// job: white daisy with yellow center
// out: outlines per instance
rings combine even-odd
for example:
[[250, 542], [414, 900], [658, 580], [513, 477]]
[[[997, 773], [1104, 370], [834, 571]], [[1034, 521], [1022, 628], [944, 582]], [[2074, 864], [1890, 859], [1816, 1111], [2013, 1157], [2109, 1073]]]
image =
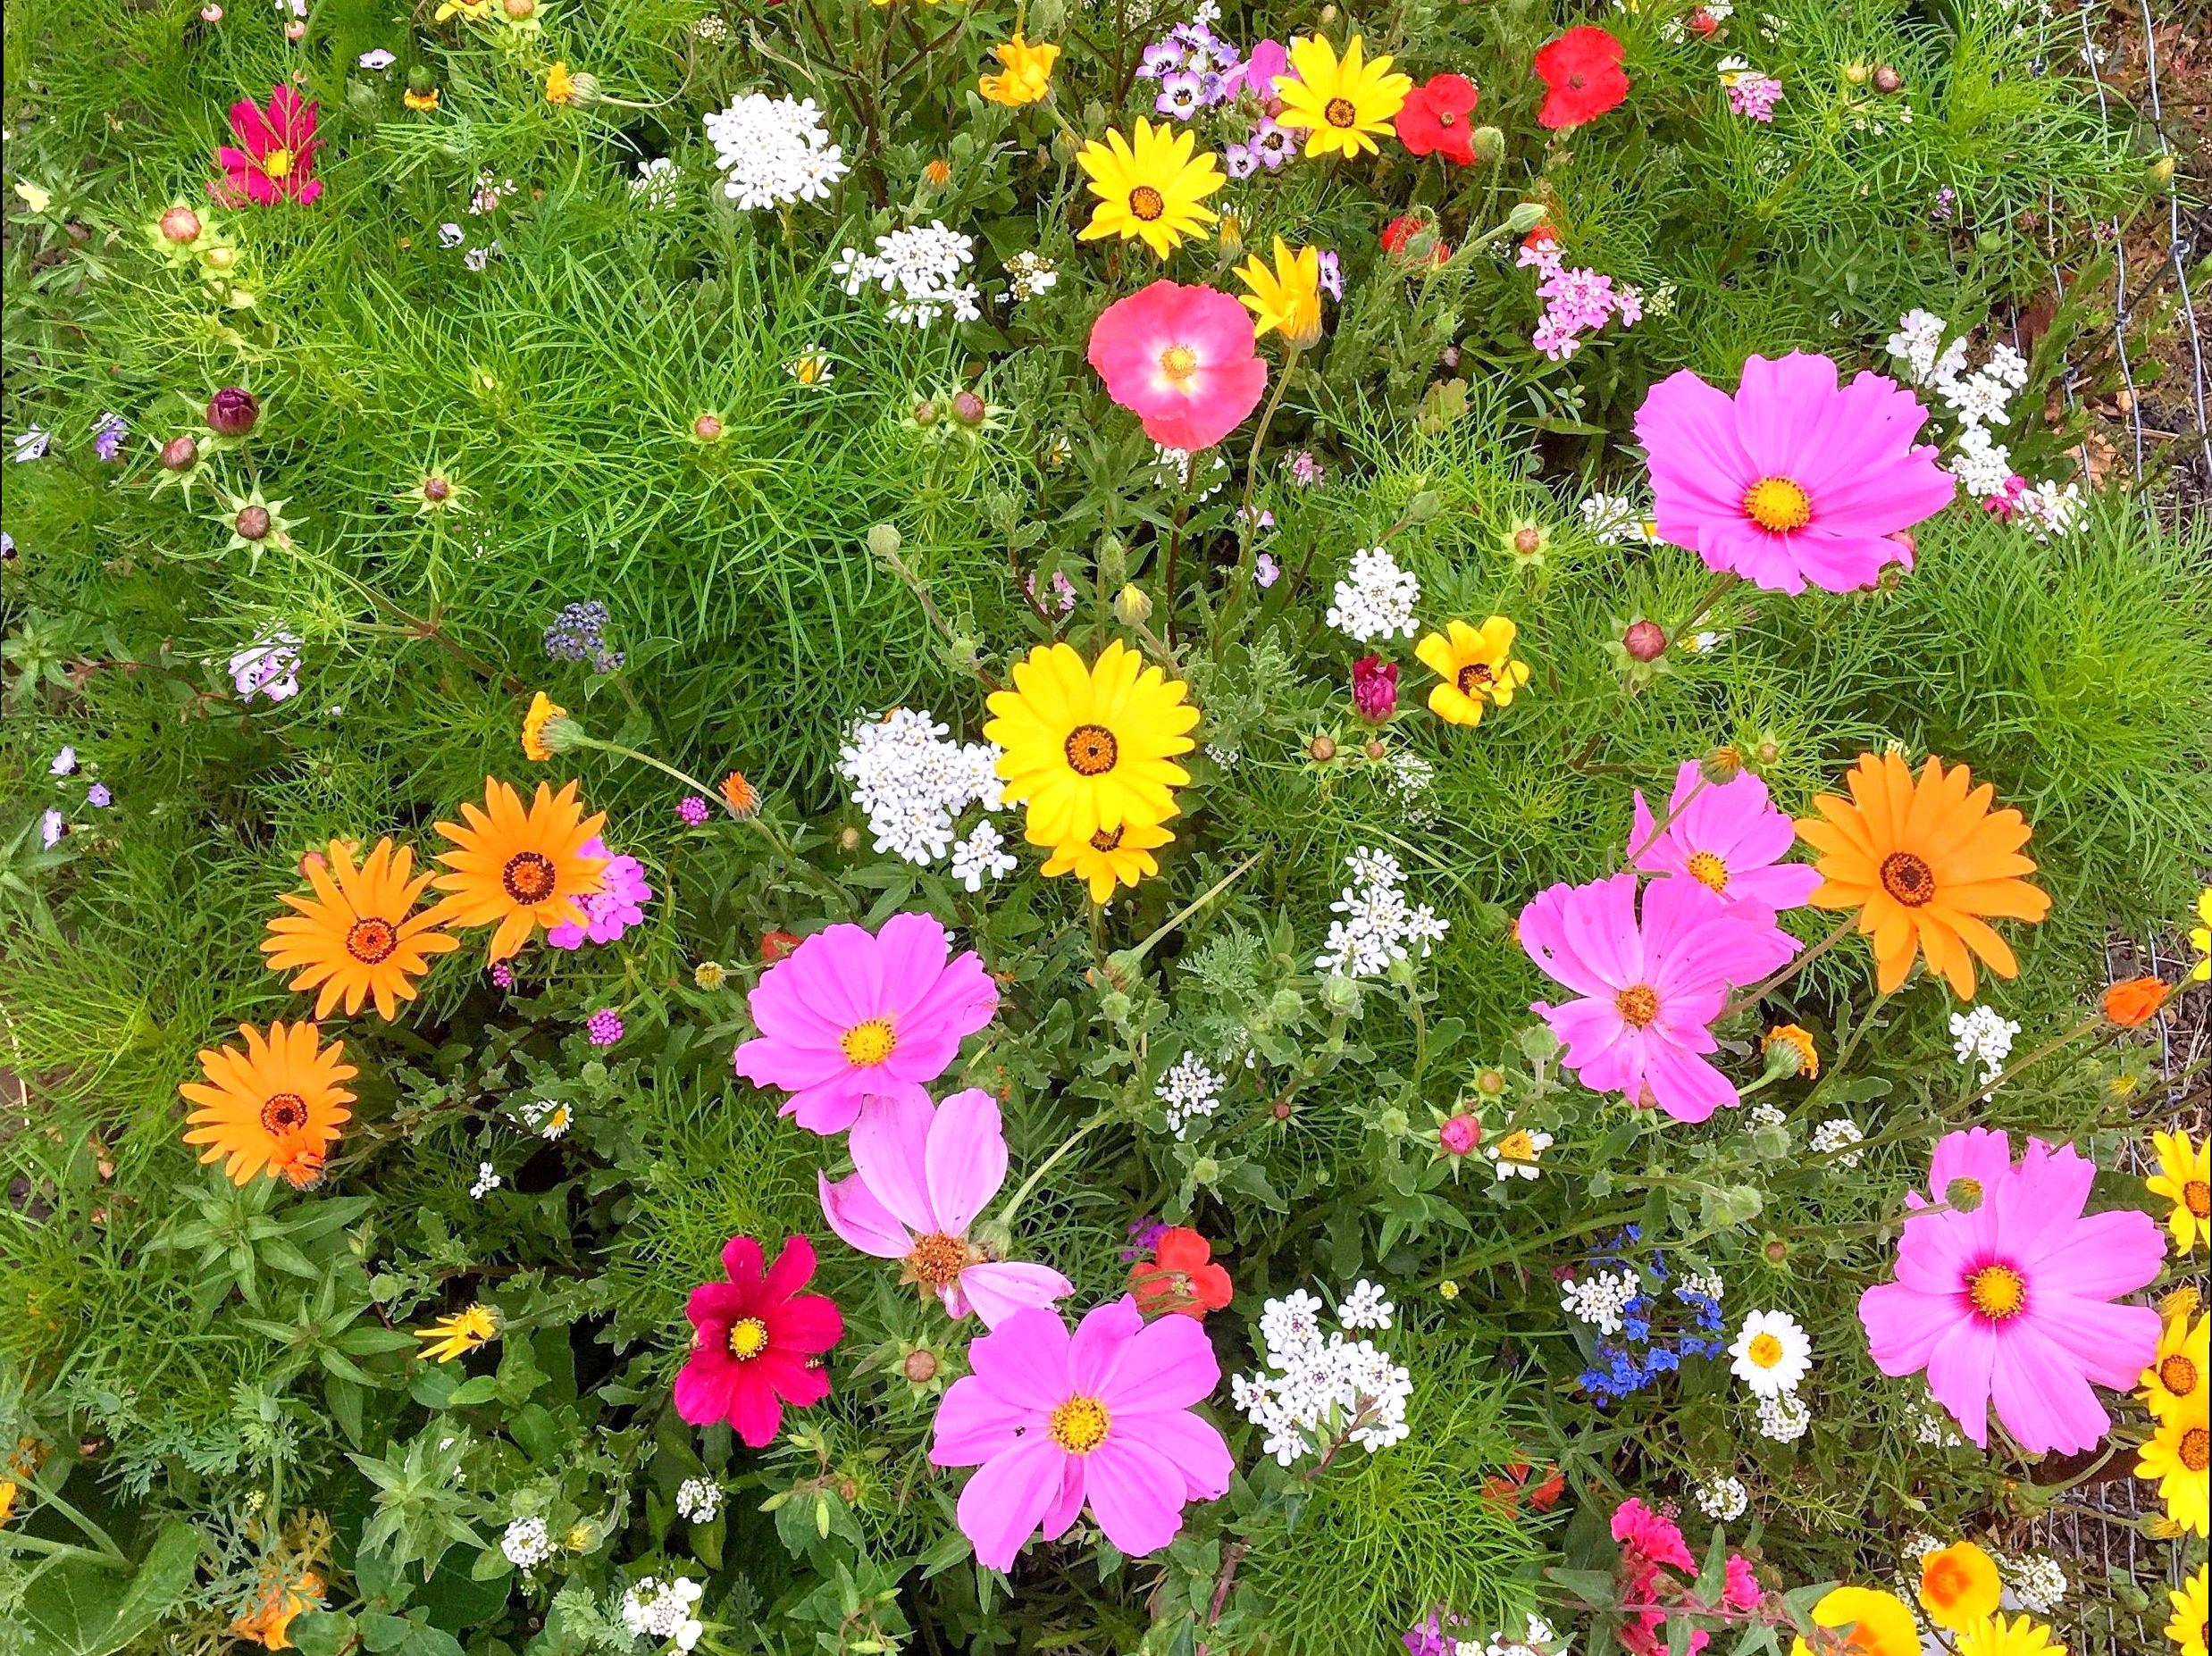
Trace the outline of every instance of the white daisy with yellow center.
[[1763, 1399], [1794, 1392], [1810, 1369], [1813, 1342], [1799, 1324], [1785, 1311], [1755, 1310], [1747, 1314], [1730, 1350], [1734, 1375]]

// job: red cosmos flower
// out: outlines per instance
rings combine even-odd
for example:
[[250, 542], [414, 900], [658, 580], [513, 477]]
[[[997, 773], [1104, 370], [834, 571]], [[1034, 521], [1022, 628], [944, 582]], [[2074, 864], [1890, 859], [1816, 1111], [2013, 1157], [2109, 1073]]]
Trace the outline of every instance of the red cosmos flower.
[[1436, 224], [1419, 214], [1408, 213], [1393, 219], [1385, 228], [1379, 237], [1380, 245], [1389, 254], [1403, 256], [1414, 238], [1426, 232], [1432, 237], [1432, 247], [1429, 257], [1429, 264], [1442, 264], [1451, 257], [1451, 247], [1436, 234]]
[[1129, 1284], [1141, 1309], [1151, 1315], [1173, 1312], [1201, 1319], [1209, 1311], [1227, 1307], [1233, 1296], [1232, 1282], [1225, 1267], [1210, 1262], [1211, 1245], [1196, 1230], [1175, 1225], [1161, 1231], [1155, 1246], [1153, 1261], [1132, 1266]]
[[216, 158], [225, 171], [225, 180], [209, 185], [210, 195], [228, 205], [271, 205], [288, 200], [312, 205], [323, 192], [323, 181], [312, 177], [312, 155], [320, 140], [316, 137], [318, 105], [302, 102], [296, 88], [282, 83], [272, 88], [265, 112], [249, 98], [238, 100], [230, 110], [230, 122], [239, 146], [220, 146]]
[[674, 1387], [677, 1412], [688, 1424], [701, 1425], [729, 1421], [746, 1445], [761, 1449], [775, 1440], [784, 1404], [803, 1408], [822, 1401], [831, 1387], [818, 1359], [843, 1333], [842, 1314], [828, 1297], [798, 1292], [816, 1272], [816, 1251], [804, 1235], [789, 1236], [775, 1263], [764, 1270], [762, 1248], [755, 1239], [742, 1235], [731, 1238], [721, 1255], [728, 1281], [703, 1283], [692, 1291], [685, 1313], [696, 1329], [693, 1349]]
[[1420, 157], [1437, 153], [1456, 165], [1466, 166], [1474, 163], [1473, 122], [1469, 118], [1479, 99], [1478, 88], [1464, 77], [1448, 72], [1437, 74], [1409, 93], [1394, 122], [1397, 138], [1409, 152]]
[[1582, 125], [1619, 106], [1625, 99], [1631, 83], [1620, 66], [1625, 52], [1621, 42], [1606, 29], [1588, 25], [1572, 29], [1540, 49], [1534, 57], [1533, 69], [1547, 88], [1547, 96], [1538, 115], [1539, 124], [1551, 130]]

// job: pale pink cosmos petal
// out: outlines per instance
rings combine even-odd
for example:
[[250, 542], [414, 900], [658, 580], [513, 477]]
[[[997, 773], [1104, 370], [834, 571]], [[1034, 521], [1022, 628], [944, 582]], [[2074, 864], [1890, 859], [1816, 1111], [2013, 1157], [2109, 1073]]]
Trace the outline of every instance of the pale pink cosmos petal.
[[1099, 1397], [1111, 1391], [1116, 1372], [1131, 1342], [1145, 1326], [1134, 1296], [1126, 1294], [1116, 1300], [1100, 1303], [1084, 1315], [1069, 1344], [1068, 1375], [1071, 1389], [1078, 1394]]
[[1009, 1157], [997, 1100], [983, 1089], [969, 1089], [952, 1094], [940, 1103], [926, 1134], [926, 1179], [930, 1205], [938, 1228], [950, 1234], [964, 1235], [972, 1221], [1001, 1188], [1007, 1172]]
[[1060, 1494], [1067, 1454], [1048, 1437], [1040, 1434], [992, 1457], [975, 1472], [961, 1493], [957, 1506], [958, 1521], [973, 1545], [979, 1564], [1002, 1571], [1010, 1568], [1025, 1542], [1038, 1530], [1041, 1519]]
[[834, 1232], [856, 1250], [881, 1259], [902, 1259], [914, 1246], [911, 1232], [869, 1192], [866, 1179], [859, 1174], [834, 1183], [825, 1175], [817, 1173], [820, 1199], [825, 1218]]
[[1036, 1428], [1043, 1418], [1037, 1410], [1006, 1401], [972, 1375], [955, 1380], [939, 1405], [934, 1423], [929, 1459], [932, 1465], [949, 1468], [978, 1465], [1014, 1446], [1023, 1427]]
[[2096, 1167], [2068, 1144], [2057, 1150], [2040, 1139], [2029, 1138], [2020, 1164], [2007, 1177], [1993, 1182], [1985, 1196], [1992, 1220], [1993, 1243], [1999, 1255], [2026, 1274], [2027, 1267], [2057, 1247], [2068, 1247], [2093, 1186]]
[[1097, 1393], [1118, 1422], [1124, 1417], [1185, 1410], [1207, 1399], [1219, 1381], [1218, 1356], [1200, 1318], [1167, 1315], [1144, 1326], [1127, 1344], [1111, 1376]]
[[825, 1082], [793, 1092], [779, 1108], [778, 1115], [790, 1117], [803, 1129], [826, 1137], [850, 1128], [860, 1111], [864, 1096], [848, 1075], [841, 1074]]
[[1556, 1007], [1539, 1002], [1531, 1006], [1566, 1047], [1568, 1064], [1579, 1069], [1596, 1065], [1628, 1039], [1629, 1027], [1611, 998], [1587, 998]]
[[1130, 1436], [1110, 1433], [1107, 1441], [1085, 1459], [1085, 1471], [1090, 1506], [1108, 1540], [1128, 1557], [1142, 1557], [1169, 1544], [1181, 1529], [1185, 1491], [1183, 1472], [1160, 1451]]
[[925, 1099], [873, 1099], [861, 1108], [848, 1142], [856, 1169], [877, 1200], [911, 1230], [921, 1234], [946, 1232], [930, 1201], [926, 1165], [926, 1146], [934, 1119], [934, 1108]]
[[1085, 1458], [1070, 1454], [1066, 1457], [1060, 1492], [1042, 1520], [1042, 1533], [1048, 1542], [1057, 1540], [1071, 1527], [1082, 1510], [1086, 1494]]
[[[1723, 981], [1716, 966], [1733, 934], [1706, 929], [1726, 917], [1726, 909], [1718, 895], [1695, 879], [1670, 878], [1651, 882], [1642, 892], [1641, 935], [1645, 955], [1645, 982], [1688, 988]], [[1635, 875], [1625, 874], [1613, 877], [1615, 882], [1627, 881], [1633, 894]], [[1625, 924], [1634, 926], [1634, 919], [1624, 916]]]
[[2111, 1420], [2077, 1366], [2023, 1319], [2005, 1325], [1997, 1337], [2004, 1348], [1990, 1374], [1991, 1402], [2006, 1430], [2031, 1453], [2074, 1453], [2095, 1445], [2110, 1429]]
[[1927, 1367], [1928, 1384], [1932, 1394], [1957, 1421], [1965, 1435], [1978, 1447], [1987, 1447], [1987, 1407], [1992, 1386], [1992, 1371], [1998, 1357], [1998, 1337], [1990, 1325], [1969, 1312], [1962, 1313], [1955, 1307], [1942, 1308], [1951, 1317], [1952, 1326], [1932, 1348]]
[[942, 923], [926, 913], [907, 910], [887, 918], [876, 935], [876, 947], [867, 953], [876, 964], [875, 1006], [883, 1010], [901, 1013], [914, 1006], [935, 983], [950, 957], [950, 935]]
[[1882, 1373], [1895, 1378], [1918, 1373], [1926, 1367], [1935, 1347], [1954, 1325], [1949, 1318], [1929, 1314], [1927, 1299], [1921, 1290], [1901, 1282], [1873, 1285], [1861, 1293], [1858, 1314], [1868, 1337], [1871, 1358]]
[[[1202, 1501], [1217, 1500], [1228, 1490], [1236, 1468], [1236, 1459], [1219, 1429], [1195, 1413], [1177, 1410], [1131, 1415], [1126, 1418], [1127, 1435], [1160, 1452], [1182, 1472], [1186, 1499]], [[1194, 1319], [1169, 1316], [1154, 1325], [1182, 1324], [1195, 1326]], [[1118, 1416], [1117, 1426], [1126, 1423]]]
[[[2166, 1236], [2150, 1216], [2132, 1209], [2090, 1215], [2076, 1221], [2071, 1232], [2033, 1259], [2023, 1259], [2023, 1267], [2037, 1288], [2078, 1300], [2105, 1301], [2147, 1287], [2158, 1275], [2166, 1258]], [[2132, 1373], [2125, 1380], [2113, 1384], [2132, 1384]]]
[[1075, 1391], [1069, 1383], [1068, 1332], [1057, 1312], [1027, 1309], [1018, 1311], [971, 1342], [968, 1356], [974, 1376], [1005, 1401], [1047, 1412], [1067, 1400]]
[[1051, 1309], [1058, 1301], [1073, 1293], [1075, 1285], [1059, 1272], [1039, 1263], [1014, 1261], [986, 1261], [967, 1267], [956, 1285], [964, 1302], [958, 1309], [948, 1298], [947, 1312], [957, 1317], [971, 1309], [987, 1327], [994, 1327], [1017, 1312], [1026, 1309]]
[[802, 1046], [763, 1034], [742, 1042], [732, 1056], [734, 1072], [758, 1087], [777, 1087], [799, 1091], [843, 1077], [851, 1066], [836, 1046]]

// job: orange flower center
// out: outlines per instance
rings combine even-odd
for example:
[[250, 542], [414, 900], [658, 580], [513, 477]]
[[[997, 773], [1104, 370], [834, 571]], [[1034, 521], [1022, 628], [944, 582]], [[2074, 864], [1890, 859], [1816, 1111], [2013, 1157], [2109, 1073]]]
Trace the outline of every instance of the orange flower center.
[[2178, 1457], [2183, 1468], [2193, 1474], [2203, 1474], [2212, 1463], [2212, 1431], [2203, 1426], [2192, 1426], [2183, 1433], [2179, 1441]]
[[1782, 533], [1804, 528], [1811, 518], [1811, 501], [1806, 490], [1793, 480], [1779, 476], [1771, 476], [1760, 479], [1747, 490], [1741, 502], [1746, 514], [1760, 527], [1771, 532]]
[[288, 176], [296, 158], [293, 152], [287, 148], [278, 147], [268, 150], [261, 159], [259, 164], [265, 175], [272, 180], [282, 180]]
[[1633, 1028], [1643, 1029], [1655, 1021], [1660, 1011], [1659, 998], [1655, 989], [1648, 984], [1636, 984], [1621, 991], [1616, 998], [1616, 1008], [1625, 1021]]
[[1189, 346], [1175, 343], [1163, 350], [1160, 358], [1160, 365], [1162, 374], [1179, 385], [1189, 379], [1196, 371], [1199, 365], [1197, 355]]
[[543, 902], [553, 896], [557, 882], [556, 867], [551, 858], [539, 851], [526, 850], [515, 853], [507, 859], [502, 870], [501, 883], [508, 897], [518, 905], [533, 906]]
[[1149, 185], [1140, 185], [1131, 190], [1128, 201], [1129, 211], [1135, 218], [1145, 222], [1155, 222], [1163, 216], [1167, 205], [1160, 189]]
[[363, 918], [356, 921], [348, 929], [345, 940], [345, 949], [353, 958], [365, 965], [377, 965], [389, 958], [398, 947], [397, 931], [390, 923], [380, 918]]
[[1515, 1129], [1500, 1139], [1496, 1146], [1497, 1155], [1503, 1161], [1530, 1162], [1536, 1159], [1537, 1153], [1532, 1137], [1526, 1129]]
[[1064, 742], [1064, 754], [1068, 765], [1079, 776], [1091, 777], [1102, 774], [1113, 769], [1119, 759], [1118, 741], [1110, 732], [1098, 724], [1087, 723], [1075, 727]]
[[1325, 118], [1331, 126], [1340, 129], [1352, 129], [1358, 122], [1358, 112], [1353, 101], [1343, 96], [1329, 99], [1325, 107]]
[[1981, 1316], [1994, 1321], [2004, 1321], [2016, 1316], [2025, 1308], [2026, 1286], [2019, 1273], [2008, 1266], [1992, 1264], [1975, 1270], [1967, 1277], [1966, 1291], [1973, 1307]]
[[1747, 1349], [1747, 1355], [1755, 1365], [1762, 1368], [1771, 1368], [1780, 1361], [1783, 1355], [1783, 1347], [1779, 1338], [1770, 1333], [1763, 1332], [1753, 1338]]
[[2177, 1399], [2192, 1395], [2198, 1388], [2199, 1378], [2197, 1363], [2187, 1355], [2176, 1352], [2161, 1360], [2157, 1370], [2160, 1384], [2166, 1393]]
[[905, 1261], [911, 1280], [931, 1288], [941, 1288], [957, 1281], [968, 1261], [967, 1244], [959, 1238], [936, 1232], [919, 1236]]
[[1953, 1604], [1973, 1589], [1974, 1582], [1972, 1575], [1960, 1560], [1940, 1552], [1930, 1557], [1924, 1563], [1921, 1585], [1923, 1597], [1945, 1607]]
[[2183, 1204], [2190, 1213], [2200, 1220], [2212, 1216], [2212, 1183], [2203, 1180], [2190, 1180], [2183, 1185]]
[[1474, 697], [1489, 689], [1496, 682], [1496, 672], [1487, 663], [1475, 662], [1460, 666], [1454, 677], [1454, 685], [1462, 695]]
[[299, 1130], [306, 1125], [309, 1118], [306, 1100], [297, 1092], [281, 1091], [269, 1097], [263, 1107], [260, 1117], [263, 1126], [272, 1135], [281, 1136]]
[[749, 1317], [739, 1320], [731, 1326], [727, 1342], [731, 1354], [741, 1361], [749, 1361], [757, 1357], [765, 1350], [768, 1342], [768, 1331], [760, 1318]]
[[876, 1018], [865, 1021], [845, 1031], [840, 1037], [839, 1044], [848, 1061], [858, 1066], [871, 1067], [885, 1062], [896, 1050], [899, 1040], [894, 1026], [888, 1018]]
[[1102, 852], [1110, 852], [1119, 849], [1121, 844], [1126, 827], [1119, 825], [1110, 831], [1102, 829], [1096, 832], [1091, 836], [1089, 843], [1093, 849]]
[[1725, 890], [1730, 874], [1725, 860], [1714, 853], [1697, 850], [1688, 858], [1687, 870], [1692, 877], [1716, 893]]
[[1057, 1444], [1071, 1454], [1086, 1455], [1099, 1447], [1108, 1437], [1110, 1421], [1110, 1414], [1099, 1399], [1080, 1395], [1069, 1398], [1052, 1410], [1048, 1426], [1049, 1434]]
[[1932, 870], [1925, 859], [1912, 852], [1896, 851], [1885, 856], [1879, 868], [1879, 877], [1883, 889], [1897, 901], [1909, 907], [1921, 907], [1932, 900], [1936, 893], [1936, 882]]

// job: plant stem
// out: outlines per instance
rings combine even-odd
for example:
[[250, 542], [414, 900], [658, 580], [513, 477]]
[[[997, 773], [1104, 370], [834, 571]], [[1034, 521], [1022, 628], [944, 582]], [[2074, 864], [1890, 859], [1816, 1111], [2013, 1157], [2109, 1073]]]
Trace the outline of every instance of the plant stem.
[[1110, 1108], [1099, 1110], [1079, 1125], [1035, 1168], [1027, 1175], [1001, 1212], [1000, 1222], [1010, 1225], [1018, 1209], [1040, 1181], [1078, 1142], [1096, 1127], [1113, 1118], [1116, 1112]]
[[1131, 952], [1133, 960], [1139, 962], [1157, 945], [1203, 907], [1223, 892], [1267, 855], [1262, 849], [1253, 853], [1241, 864], [1165, 922]]
[[1795, 959], [1764, 980], [1742, 993], [1725, 1007], [1720, 1016], [1722, 1020], [1752, 1006], [1841, 942], [1849, 933], [1856, 921], [1848, 915], [1830, 933], [1798, 955]]

